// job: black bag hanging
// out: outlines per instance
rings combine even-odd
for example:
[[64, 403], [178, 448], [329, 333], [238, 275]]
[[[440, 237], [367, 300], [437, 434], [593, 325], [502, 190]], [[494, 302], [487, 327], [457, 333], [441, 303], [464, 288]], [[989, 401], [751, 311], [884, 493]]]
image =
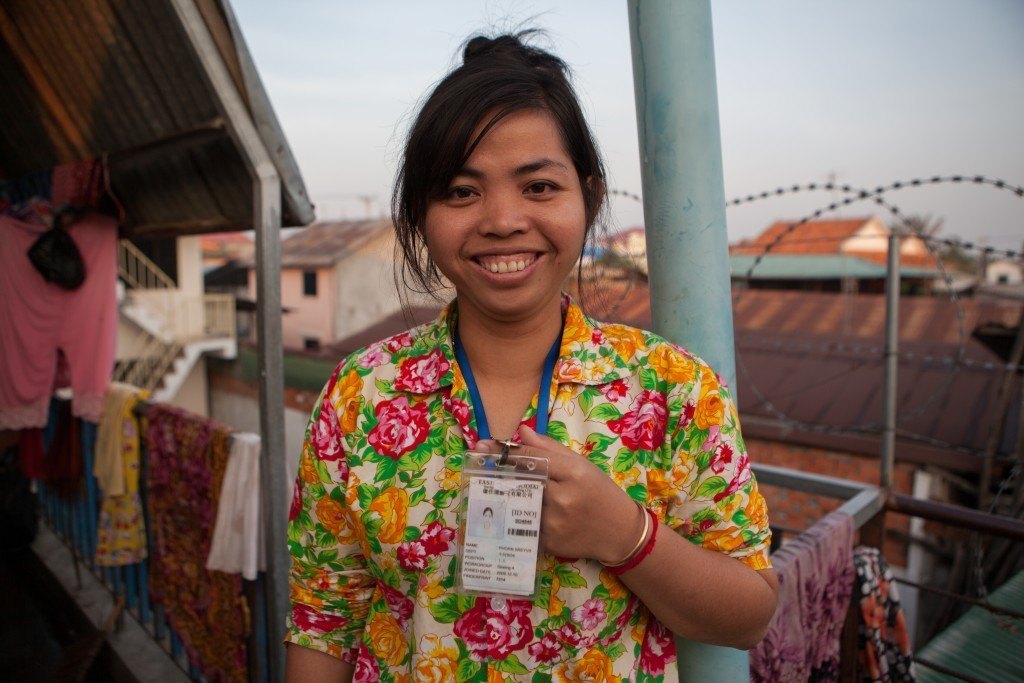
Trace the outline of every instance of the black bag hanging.
[[75, 290], [81, 286], [85, 278], [85, 265], [77, 246], [63, 227], [63, 212], [59, 212], [54, 215], [52, 227], [41, 235], [28, 250], [29, 259], [45, 280], [68, 290]]

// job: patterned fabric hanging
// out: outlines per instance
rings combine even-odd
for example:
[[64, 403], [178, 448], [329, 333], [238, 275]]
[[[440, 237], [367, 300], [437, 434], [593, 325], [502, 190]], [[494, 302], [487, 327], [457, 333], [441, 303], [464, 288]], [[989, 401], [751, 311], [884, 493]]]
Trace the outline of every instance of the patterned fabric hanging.
[[147, 414], [147, 502], [152, 540], [150, 568], [151, 591], [154, 599], [164, 606], [170, 624], [180, 637], [191, 662], [210, 682], [247, 681], [246, 642], [249, 618], [239, 576], [206, 569], [204, 565], [209, 552], [222, 482], [229, 454], [229, 433], [226, 428], [209, 420], [166, 405], [151, 404]]
[[854, 552], [854, 562], [860, 599], [861, 621], [858, 630], [860, 658], [860, 680], [866, 683], [913, 683], [916, 678], [909, 638], [897, 590], [892, 573], [878, 549], [859, 545]]
[[109, 389], [101, 420], [96, 449], [96, 463], [94, 470], [103, 493], [97, 527], [97, 547], [95, 561], [99, 566], [120, 566], [140, 562], [147, 557], [147, 546], [143, 511], [139, 491], [140, 463], [140, 444], [139, 421], [134, 412], [136, 404], [149, 393], [131, 386], [114, 383]]

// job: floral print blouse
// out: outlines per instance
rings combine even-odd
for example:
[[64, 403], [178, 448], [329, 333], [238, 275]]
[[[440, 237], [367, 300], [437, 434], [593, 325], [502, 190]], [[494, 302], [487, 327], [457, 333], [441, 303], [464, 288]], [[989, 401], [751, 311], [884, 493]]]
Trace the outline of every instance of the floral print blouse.
[[[676, 678], [674, 637], [623, 584], [594, 560], [542, 556], [539, 595], [534, 601], [465, 596], [454, 592], [456, 505], [463, 454], [477, 442], [472, 404], [451, 345], [456, 311], [454, 302], [437, 320], [352, 353], [334, 372], [313, 412], [303, 449], [290, 517], [291, 608], [287, 641], [355, 663], [355, 681], [658, 681]], [[769, 529], [765, 504], [751, 472], [735, 409], [726, 387], [707, 364], [654, 334], [623, 325], [595, 323], [566, 297], [563, 337], [551, 389], [548, 435], [588, 459], [674, 531], [702, 547], [729, 554], [756, 570], [768, 568]], [[537, 401], [535, 397], [522, 422], [533, 425]]]

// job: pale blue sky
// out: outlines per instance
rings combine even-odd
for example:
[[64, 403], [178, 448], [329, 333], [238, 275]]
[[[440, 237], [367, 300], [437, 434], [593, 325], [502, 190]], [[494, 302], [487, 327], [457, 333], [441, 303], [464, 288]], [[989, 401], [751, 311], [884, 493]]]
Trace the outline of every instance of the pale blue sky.
[[[987, 174], [1024, 186], [1024, 4], [1018, 0], [774, 0], [715, 0], [712, 5], [727, 199], [802, 182], [823, 181], [834, 172], [839, 182], [868, 187], [916, 177], [953, 174]], [[375, 195], [379, 208], [387, 201], [404, 129], [420, 98], [454, 64], [460, 44], [475, 30], [531, 25], [547, 30], [552, 48], [574, 68], [579, 91], [606, 158], [612, 188], [641, 191], [626, 5], [625, 0], [413, 1], [340, 2], [325, 0], [233, 0], [234, 9], [322, 219], [362, 217], [365, 208], [358, 195]], [[946, 186], [893, 193], [888, 198], [907, 213], [928, 213], [945, 219], [944, 235], [986, 240], [994, 246], [1019, 249], [1024, 238], [1024, 200], [987, 188]], [[751, 236], [777, 218], [798, 218], [829, 203], [831, 195], [822, 193], [765, 201], [728, 211], [730, 239]], [[613, 217], [620, 228], [642, 223], [640, 205], [622, 198], [613, 201]], [[843, 211], [850, 217], [873, 212], [866, 204]]]

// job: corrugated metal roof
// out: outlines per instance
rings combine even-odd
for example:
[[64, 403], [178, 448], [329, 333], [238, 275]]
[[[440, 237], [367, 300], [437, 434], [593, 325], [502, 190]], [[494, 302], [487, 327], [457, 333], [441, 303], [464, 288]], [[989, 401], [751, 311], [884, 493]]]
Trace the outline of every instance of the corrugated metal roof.
[[[183, 234], [252, 228], [253, 194], [251, 178], [239, 150], [220, 124], [216, 98], [170, 0], [5, 0], [0, 7], [0, 71], [3, 75], [4, 95], [0, 102], [0, 179], [8, 180], [70, 161], [110, 154], [111, 188], [126, 209], [125, 232], [136, 235]], [[282, 178], [284, 225], [304, 225], [314, 216], [297, 166], [228, 5], [225, 0], [195, 0]]]
[[[750, 279], [813, 280], [869, 279], [886, 279], [886, 267], [860, 257], [834, 254], [776, 254], [770, 253], [761, 256]], [[731, 277], [736, 278], [744, 278], [758, 257], [752, 254], [730, 254]], [[935, 278], [940, 275], [936, 269], [912, 268], [904, 266], [900, 269], [902, 277]]]
[[[825, 443], [856, 452], [877, 453], [878, 429], [840, 441], [810, 430], [801, 436], [800, 429], [779, 419], [777, 411], [800, 423], [845, 430], [879, 423], [882, 413], [882, 358], [885, 317], [885, 297], [790, 291], [743, 291], [734, 302], [738, 395], [746, 433], [800, 439], [802, 443]], [[1006, 363], [973, 337], [966, 339], [964, 359], [968, 364], [954, 371], [958, 340], [958, 308], [947, 298], [905, 297], [900, 300], [899, 429], [918, 436], [900, 438], [898, 456], [933, 462], [942, 453], [950, 453], [946, 466], [967, 470], [977, 469], [977, 459], [957, 451], [964, 449], [976, 452], [983, 450]], [[651, 327], [648, 286], [638, 281], [629, 286], [605, 284], [599, 294], [588, 299], [595, 318]], [[967, 335], [984, 322], [1017, 327], [1021, 313], [1020, 304], [968, 299], [960, 302]], [[998, 454], [1012, 454], [1016, 437], [1016, 420], [1009, 420]], [[1014, 376], [1013, 396], [1020, 397], [1020, 373]], [[1009, 414], [1017, 415], [1020, 398], [1015, 398]]]
[[[1022, 620], [992, 614], [980, 606], [974, 606], [917, 652], [917, 657], [986, 682], [1013, 682], [1024, 681], [1024, 634]], [[1020, 572], [989, 595], [989, 603], [1024, 613], [1024, 572]], [[956, 679], [919, 664], [916, 668], [918, 683], [955, 683]]]
[[388, 219], [382, 220], [344, 221], [318, 223], [310, 226], [285, 239], [281, 245], [281, 268], [321, 268], [333, 266], [339, 260], [351, 254], [360, 247], [376, 237], [392, 231], [392, 222]]

